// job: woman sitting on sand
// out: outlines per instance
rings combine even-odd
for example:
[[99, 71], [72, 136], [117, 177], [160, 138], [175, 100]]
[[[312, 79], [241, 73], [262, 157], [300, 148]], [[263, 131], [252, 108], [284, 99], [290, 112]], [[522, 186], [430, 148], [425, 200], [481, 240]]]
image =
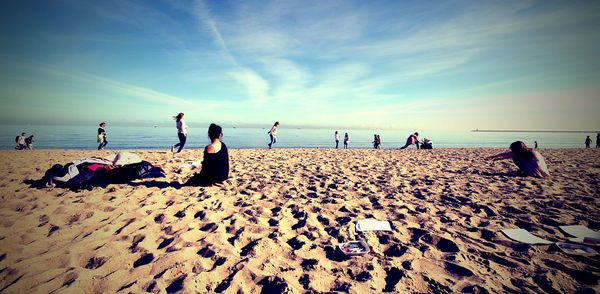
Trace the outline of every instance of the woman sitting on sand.
[[519, 168], [516, 174], [523, 176], [532, 176], [541, 178], [550, 177], [550, 175], [543, 157], [540, 153], [528, 147], [521, 141], [515, 141], [510, 146], [510, 151], [492, 156], [487, 157], [488, 160], [499, 160], [512, 158], [514, 162]]
[[226, 145], [220, 141], [222, 134], [222, 128], [213, 123], [209, 126], [208, 135], [211, 141], [211, 144], [206, 146], [204, 152], [204, 157], [202, 163], [201, 173], [193, 175], [184, 185], [201, 186], [217, 185], [221, 187], [221, 183], [228, 178], [229, 168], [228, 153]]

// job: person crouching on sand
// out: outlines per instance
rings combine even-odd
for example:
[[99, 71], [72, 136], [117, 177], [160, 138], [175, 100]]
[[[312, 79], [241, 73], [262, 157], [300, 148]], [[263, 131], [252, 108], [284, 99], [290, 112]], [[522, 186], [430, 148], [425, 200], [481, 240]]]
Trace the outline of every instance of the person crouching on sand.
[[184, 184], [186, 185], [197, 186], [208, 186], [213, 185], [222, 186], [222, 182], [228, 178], [229, 168], [228, 150], [225, 144], [219, 140], [222, 136], [222, 128], [213, 123], [209, 126], [208, 133], [209, 139], [211, 140], [211, 144], [206, 146], [204, 151], [204, 155], [202, 163], [202, 168], [200, 173], [193, 176]]
[[515, 141], [510, 146], [510, 151], [487, 157], [486, 160], [500, 160], [512, 158], [514, 163], [519, 167], [517, 174], [521, 176], [531, 176], [541, 178], [551, 177], [550, 175], [543, 157], [539, 152], [527, 147], [522, 141]]
[[402, 147], [399, 149], [404, 149], [411, 145], [416, 145], [417, 150], [418, 149], [420, 148], [419, 145], [421, 143], [418, 139], [418, 132], [413, 133], [415, 134], [410, 135], [407, 139], [406, 144]]

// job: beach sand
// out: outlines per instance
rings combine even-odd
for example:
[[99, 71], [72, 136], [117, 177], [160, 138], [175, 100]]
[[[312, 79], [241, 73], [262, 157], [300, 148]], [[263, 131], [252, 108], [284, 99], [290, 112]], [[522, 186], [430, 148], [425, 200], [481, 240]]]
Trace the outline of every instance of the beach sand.
[[[34, 188], [35, 184], [54, 163], [65, 164], [77, 158], [113, 154], [118, 151], [44, 150], [22, 151], [1, 151], [0, 191], [2, 199], [0, 211], [0, 293], [31, 293], [198, 292], [253, 293], [263, 291], [300, 293], [337, 291], [354, 293], [401, 292], [484, 292], [570, 293], [587, 289], [599, 292], [600, 258], [566, 255], [554, 245], [527, 245], [508, 240], [499, 230], [506, 228], [523, 228], [540, 237], [553, 241], [565, 241], [569, 238], [557, 226], [581, 224], [600, 231], [600, 149], [541, 149], [553, 177], [549, 179], [526, 178], [509, 175], [517, 169], [510, 160], [491, 162], [482, 159], [508, 149], [476, 148], [472, 149], [396, 150], [288, 149], [258, 150], [230, 150], [230, 178], [223, 187], [177, 187], [194, 173], [193, 169], [178, 167], [185, 162], [170, 162], [171, 153], [164, 150], [134, 150], [142, 159], [160, 164], [167, 173], [167, 178], [149, 179], [77, 192], [59, 188]], [[372, 248], [369, 254], [345, 257], [336, 247], [341, 242], [363, 239]], [[356, 232], [355, 222], [361, 219], [389, 220], [394, 232]], [[176, 157], [202, 159], [201, 150], [186, 149]]]

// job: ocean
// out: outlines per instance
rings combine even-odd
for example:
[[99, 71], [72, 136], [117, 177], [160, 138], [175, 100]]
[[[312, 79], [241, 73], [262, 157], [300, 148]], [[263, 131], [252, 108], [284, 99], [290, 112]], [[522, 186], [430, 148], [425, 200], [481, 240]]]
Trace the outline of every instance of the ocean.
[[[596, 133], [559, 133], [537, 132], [483, 132], [461, 131], [439, 131], [417, 130], [420, 134], [419, 139], [428, 138], [433, 142], [434, 148], [455, 148], [494, 147], [507, 148], [513, 141], [520, 140], [532, 148], [536, 140], [541, 148], [583, 148], [585, 139], [588, 134], [593, 141], [592, 147], [596, 146]], [[28, 136], [33, 134], [35, 138], [34, 149], [97, 149], [97, 126], [23, 125], [0, 125], [0, 150], [12, 150], [15, 146], [15, 137], [24, 131]], [[178, 142], [176, 126], [166, 127], [106, 126], [108, 144], [105, 149], [121, 150], [126, 149], [168, 149]], [[330, 148], [335, 147], [334, 135], [335, 129], [293, 129], [280, 127], [274, 148]], [[338, 129], [341, 140], [339, 148], [343, 148], [344, 133], [349, 132], [349, 148], [372, 148], [373, 134], [377, 133], [381, 137], [383, 149], [399, 148], [405, 144], [406, 138], [416, 130], [350, 130]], [[223, 128], [223, 141], [231, 149], [266, 148], [269, 141], [268, 128]], [[207, 128], [190, 127], [185, 148], [202, 148], [209, 143]]]

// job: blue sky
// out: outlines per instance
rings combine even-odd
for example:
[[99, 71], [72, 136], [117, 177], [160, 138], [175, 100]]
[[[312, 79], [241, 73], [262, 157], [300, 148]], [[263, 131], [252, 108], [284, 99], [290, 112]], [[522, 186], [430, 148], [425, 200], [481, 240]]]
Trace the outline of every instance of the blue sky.
[[95, 123], [106, 120], [109, 124], [162, 124], [183, 111], [189, 124], [219, 123], [225, 126], [262, 125], [268, 127], [277, 119], [285, 126], [316, 126], [446, 130], [493, 129], [595, 130], [600, 128], [600, 1], [163, 1], [26, 1], [3, 2], [0, 14], [2, 45], [0, 49], [0, 97], [2, 104], [0, 123]]

